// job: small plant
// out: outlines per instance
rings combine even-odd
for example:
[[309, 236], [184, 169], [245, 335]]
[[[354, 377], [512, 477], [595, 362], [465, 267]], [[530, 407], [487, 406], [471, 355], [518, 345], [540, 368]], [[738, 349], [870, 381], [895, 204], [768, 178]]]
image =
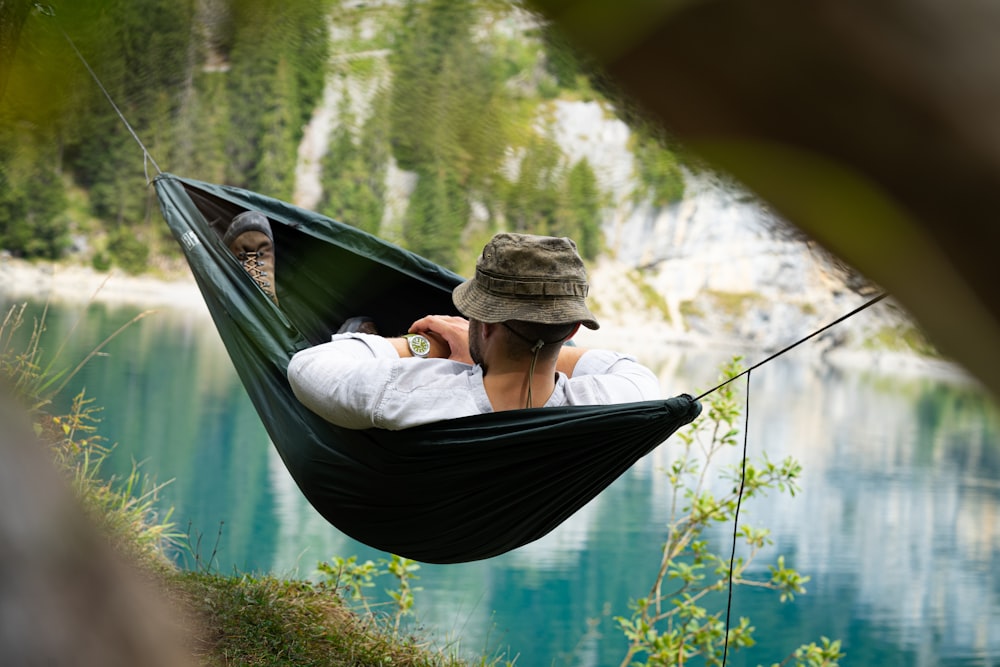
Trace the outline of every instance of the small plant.
[[[781, 555], [770, 569], [769, 579], [753, 579], [747, 569], [763, 547], [771, 543], [769, 530], [741, 524], [736, 531], [748, 554], [735, 560], [712, 552], [704, 532], [712, 526], [735, 522], [740, 503], [773, 490], [796, 494], [801, 466], [790, 457], [777, 464], [763, 455], [759, 461], [747, 461], [724, 470], [725, 492], [715, 494], [710, 487], [712, 462], [722, 452], [739, 445], [741, 409], [732, 384], [725, 384], [706, 400], [707, 413], [692, 429], [678, 433], [681, 449], [665, 472], [673, 489], [666, 537], [659, 566], [647, 595], [632, 602], [632, 615], [616, 619], [629, 644], [620, 666], [640, 665], [645, 667], [683, 665], [696, 656], [708, 666], [722, 666], [726, 651], [752, 646], [754, 628], [745, 616], [726, 631], [724, 609], [712, 613], [706, 606], [709, 594], [725, 591], [728, 586], [749, 585], [776, 590], [782, 603], [805, 591], [804, 584], [810, 579], [787, 566]], [[835, 667], [842, 655], [839, 642], [823, 638], [822, 643], [799, 647], [781, 663], [805, 667]], [[740, 374], [739, 357], [722, 369], [723, 380]]]
[[179, 536], [170, 520], [170, 510], [161, 517], [157, 509], [159, 492], [166, 484], [156, 484], [134, 464], [128, 475], [102, 479], [101, 466], [113, 449], [97, 431], [101, 410], [82, 391], [74, 397], [69, 413], [58, 416], [42, 416], [36, 423], [36, 428], [44, 434], [47, 442], [51, 443], [55, 460], [58, 466], [69, 473], [70, 482], [88, 512], [120, 550], [147, 566], [168, 567], [165, 550], [175, 544]]
[[391, 559], [367, 560], [360, 564], [355, 555], [346, 559], [339, 557], [332, 558], [330, 563], [320, 562], [316, 568], [337, 588], [346, 591], [348, 598], [358, 603], [371, 615], [372, 611], [365, 590], [374, 587], [376, 578], [388, 574], [396, 578], [397, 584], [396, 590], [385, 590], [396, 606], [393, 615], [395, 628], [398, 632], [402, 618], [412, 613], [414, 602], [413, 593], [422, 589], [412, 586], [412, 581], [419, 578], [415, 573], [420, 567], [418, 562], [392, 554]]

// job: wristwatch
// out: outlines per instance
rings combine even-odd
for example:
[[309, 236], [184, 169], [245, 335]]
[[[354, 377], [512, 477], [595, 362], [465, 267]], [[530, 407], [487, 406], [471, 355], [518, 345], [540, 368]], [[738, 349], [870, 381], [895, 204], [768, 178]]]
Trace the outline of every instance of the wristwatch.
[[418, 334], [407, 334], [403, 336], [406, 339], [409, 349], [413, 356], [423, 358], [428, 357], [431, 349], [430, 342], [425, 336]]

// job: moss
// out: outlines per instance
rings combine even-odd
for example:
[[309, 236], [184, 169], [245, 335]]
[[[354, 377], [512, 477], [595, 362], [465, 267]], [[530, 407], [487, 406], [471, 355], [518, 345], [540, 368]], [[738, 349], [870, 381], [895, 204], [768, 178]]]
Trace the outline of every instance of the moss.
[[685, 319], [692, 318], [699, 318], [704, 316], [705, 312], [700, 303], [695, 300], [685, 300], [680, 303], [679, 308], [682, 315]]
[[368, 79], [380, 74], [384, 66], [384, 60], [380, 58], [370, 56], [347, 59], [346, 66], [348, 75], [357, 79]]
[[663, 320], [668, 323], [672, 321], [670, 311], [665, 297], [646, 281], [643, 275], [640, 271], [634, 270], [628, 272], [627, 277], [637, 289], [643, 301], [642, 305], [647, 310], [659, 314]]
[[754, 293], [743, 293], [708, 291], [704, 298], [710, 299], [713, 304], [713, 310], [724, 315], [729, 319], [745, 316], [754, 306], [761, 304], [765, 301], [761, 295]]
[[911, 325], [901, 325], [882, 327], [864, 341], [863, 348], [873, 350], [911, 351], [924, 356], [937, 357], [941, 355], [928, 340], [921, 330]]

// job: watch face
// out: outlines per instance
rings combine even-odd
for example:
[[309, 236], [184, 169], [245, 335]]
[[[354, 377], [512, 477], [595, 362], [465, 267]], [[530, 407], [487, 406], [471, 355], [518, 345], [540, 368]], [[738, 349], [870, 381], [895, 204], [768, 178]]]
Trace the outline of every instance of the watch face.
[[430, 341], [425, 337], [418, 334], [412, 334], [407, 337], [409, 348], [413, 355], [419, 357], [427, 357], [430, 352]]

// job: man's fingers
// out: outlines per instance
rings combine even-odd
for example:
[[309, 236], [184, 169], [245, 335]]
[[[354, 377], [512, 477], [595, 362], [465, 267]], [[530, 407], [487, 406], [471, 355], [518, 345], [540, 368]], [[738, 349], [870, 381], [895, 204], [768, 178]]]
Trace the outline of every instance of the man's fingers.
[[454, 329], [467, 331], [468, 327], [468, 321], [460, 317], [444, 315], [428, 315], [414, 322], [409, 329], [409, 333], [415, 333], [429, 331], [434, 331], [442, 335], [449, 329]]

